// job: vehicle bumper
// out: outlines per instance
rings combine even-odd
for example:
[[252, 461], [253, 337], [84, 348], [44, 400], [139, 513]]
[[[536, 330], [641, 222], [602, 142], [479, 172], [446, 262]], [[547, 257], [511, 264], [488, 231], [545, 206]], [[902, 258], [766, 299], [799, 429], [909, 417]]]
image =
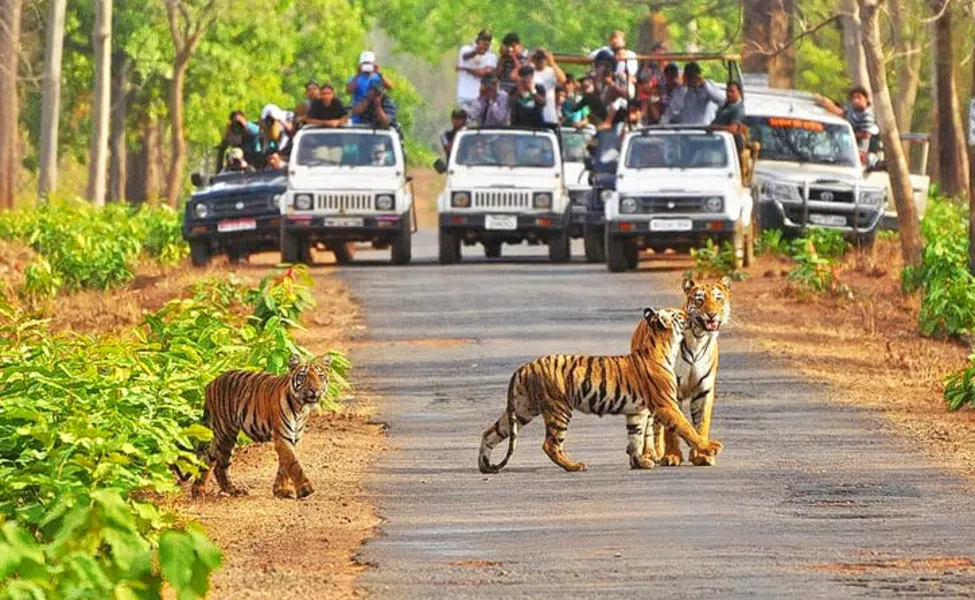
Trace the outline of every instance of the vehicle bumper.
[[[662, 218], [651, 220], [617, 220], [604, 222], [608, 232], [615, 237], [638, 237], [661, 242], [692, 242], [709, 238], [727, 238], [735, 233], [736, 221], [730, 219], [710, 218], [699, 219], [687, 218]], [[681, 231], [667, 231], [651, 230], [651, 221], [678, 221], [676, 220], [691, 221], [691, 228]]]
[[284, 230], [290, 234], [303, 234], [312, 240], [335, 239], [352, 241], [388, 238], [401, 233], [404, 225], [409, 223], [410, 213], [406, 212], [400, 215], [392, 214], [375, 215], [355, 214], [333, 215], [309, 214], [291, 214], [284, 217]]
[[[775, 200], [767, 200], [762, 203], [773, 206], [781, 221], [781, 227], [787, 231], [798, 232], [810, 226], [837, 230], [852, 235], [873, 233], [878, 227], [884, 215], [884, 206], [838, 203], [809, 202], [801, 203], [785, 203]], [[827, 219], [832, 222], [823, 221], [816, 222], [817, 219]]]
[[[184, 223], [182, 231], [183, 240], [194, 241], [206, 240], [219, 246], [242, 245], [259, 245], [263, 242], [272, 242], [276, 244], [280, 236], [280, 227], [281, 219], [279, 215], [264, 217], [254, 217], [255, 226], [251, 229], [240, 229], [232, 231], [219, 231], [219, 223], [227, 220], [211, 219]], [[232, 219], [238, 221], [252, 218], [242, 219]]]
[[482, 232], [492, 234], [509, 234], [513, 232], [535, 233], [549, 233], [561, 231], [569, 224], [570, 217], [556, 213], [540, 213], [509, 215], [517, 217], [517, 229], [510, 230], [486, 229], [485, 224], [486, 214], [440, 213], [439, 218], [439, 224], [441, 228], [469, 232]]

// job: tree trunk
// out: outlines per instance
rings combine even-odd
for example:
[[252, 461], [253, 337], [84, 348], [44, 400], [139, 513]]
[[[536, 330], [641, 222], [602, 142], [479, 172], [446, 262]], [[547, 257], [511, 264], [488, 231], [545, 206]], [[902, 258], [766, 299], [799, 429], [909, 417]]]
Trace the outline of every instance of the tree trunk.
[[897, 89], [894, 95], [894, 110], [898, 125], [902, 132], [912, 131], [914, 109], [920, 83], [920, 72], [923, 54], [920, 49], [916, 36], [912, 32], [910, 15], [906, 11], [902, 0], [890, 0], [889, 11], [892, 27], [895, 52], [899, 57], [896, 62], [897, 66]]
[[19, 169], [17, 162], [18, 123], [18, 98], [17, 87], [22, 8], [22, 0], [0, 0], [0, 210], [13, 208], [16, 189], [16, 180]]
[[144, 114], [139, 120], [138, 128], [140, 141], [138, 149], [131, 151], [128, 163], [129, 176], [126, 182], [126, 196], [131, 203], [150, 202], [154, 195], [158, 193], [159, 165], [157, 156], [159, 132], [158, 122]]
[[112, 0], [97, 0], [95, 27], [93, 33], [93, 45], [95, 52], [95, 80], [93, 96], [93, 116], [91, 144], [90, 148], [87, 196], [97, 207], [105, 204], [108, 155], [108, 144], [111, 101], [110, 91], [111, 87], [111, 50], [112, 14]]
[[[950, 5], [935, 22], [935, 84], [938, 88], [939, 180], [940, 189], [949, 197], [956, 197], [966, 193], [968, 189], [968, 159], [961, 118], [954, 72], [954, 63], [952, 33], [952, 11]], [[931, 7], [935, 15], [941, 12], [944, 3], [951, 0], [932, 0]]]
[[[969, 127], [973, 137], [968, 140], [969, 144], [969, 229], [969, 271], [975, 275], [975, 106], [970, 109], [970, 117]], [[971, 59], [972, 71], [970, 102], [975, 102], [975, 48], [973, 48]]]
[[43, 197], [56, 192], [58, 185], [58, 148], [63, 45], [65, 24], [66, 0], [50, 0], [46, 34], [43, 81], [41, 130], [40, 137], [38, 193]]
[[794, 4], [793, 0], [773, 0], [771, 10], [769, 31], [770, 35], [770, 46], [775, 49], [776, 53], [770, 60], [769, 69], [769, 81], [770, 87], [788, 89], [794, 88], [795, 78], [796, 58], [794, 46], [785, 47], [793, 38], [793, 24]]
[[899, 138], [899, 134], [886, 77], [884, 57], [879, 23], [879, 3], [883, 0], [860, 0], [864, 51], [873, 94], [874, 104], [878, 107], [877, 116], [885, 148], [885, 157], [897, 212], [904, 263], [908, 266], [919, 266], [921, 257], [922, 243], [907, 159]]
[[[930, 136], [929, 158], [927, 168], [927, 173], [933, 182], [940, 184], [940, 137], [938, 129], [939, 118], [938, 114], [939, 92], [938, 87], [933, 81], [937, 70], [935, 53], [929, 51], [930, 80], [932, 80], [929, 91], [931, 107], [926, 130]], [[935, 39], [935, 30], [934, 23], [928, 24], [930, 40]]]
[[127, 56], [122, 53], [117, 53], [113, 59], [114, 69], [112, 79], [112, 100], [110, 146], [111, 150], [111, 159], [109, 171], [109, 197], [111, 201], [118, 202], [123, 201], [126, 194], [127, 160], [126, 128], [128, 112], [129, 96], [129, 62]]
[[857, 0], [842, 0], [840, 9], [842, 30], [842, 43], [851, 81], [854, 86], [862, 86], [869, 91], [871, 90], [862, 41], [860, 16]]
[[674, 50], [670, 46], [671, 40], [667, 26], [667, 20], [663, 13], [658, 11], [651, 11], [640, 25], [636, 49], [638, 54], [649, 54], [656, 43], [661, 42], [667, 44], [669, 52]]
[[169, 94], [171, 149], [170, 165], [166, 181], [167, 190], [166, 195], [168, 204], [172, 207], [177, 207], [181, 188], [183, 170], [185, 163], [185, 145], [183, 119], [183, 90], [188, 60], [178, 55], [173, 67], [173, 75], [169, 85]]
[[793, 29], [794, 0], [743, 0], [743, 25], [745, 45], [743, 52], [743, 71], [747, 73], [766, 73], [769, 77], [769, 86], [775, 88], [794, 88], [795, 64], [795, 47], [786, 47], [792, 37]]

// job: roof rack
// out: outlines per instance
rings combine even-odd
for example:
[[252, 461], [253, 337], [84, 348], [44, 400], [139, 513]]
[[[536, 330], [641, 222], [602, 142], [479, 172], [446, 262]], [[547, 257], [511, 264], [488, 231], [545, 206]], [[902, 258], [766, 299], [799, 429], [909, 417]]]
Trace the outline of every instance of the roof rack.
[[[740, 62], [741, 58], [740, 54], [730, 53], [661, 53], [663, 54], [636, 55], [632, 59], [640, 61], [660, 61], [677, 62], [710, 61], [716, 60], [725, 61], [733, 61]], [[589, 54], [582, 55], [553, 53], [554, 58], [556, 62], [568, 64], [590, 64], [593, 60]]]

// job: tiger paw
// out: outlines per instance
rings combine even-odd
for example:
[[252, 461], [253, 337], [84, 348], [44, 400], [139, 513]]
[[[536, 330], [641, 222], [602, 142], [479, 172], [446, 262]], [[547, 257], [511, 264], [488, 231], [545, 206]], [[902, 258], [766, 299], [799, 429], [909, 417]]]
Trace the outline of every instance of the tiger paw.
[[309, 482], [304, 483], [304, 484], [297, 488], [296, 497], [300, 499], [304, 498], [312, 494], [314, 491], [312, 484]]
[[630, 456], [630, 463], [631, 469], [651, 469], [655, 467], [655, 462], [652, 457], [651, 457], [645, 454], [638, 456]]
[[202, 496], [204, 491], [203, 486], [194, 484], [191, 488], [191, 498], [198, 498]]
[[247, 489], [235, 486], [229, 486], [221, 489], [221, 492], [227, 495], [234, 497], [238, 497], [250, 495]]
[[295, 498], [295, 492], [294, 488], [289, 485], [276, 488], [273, 491], [273, 495], [278, 498], [286, 499]]
[[570, 462], [562, 465], [565, 470], [571, 472], [580, 472], [587, 471], [588, 469], [587, 465], [582, 462]]
[[695, 452], [691, 454], [690, 459], [691, 463], [696, 466], [713, 466], [716, 459], [714, 455], [703, 455]]
[[660, 461], [661, 466], [679, 466], [683, 462], [683, 458], [682, 453], [678, 453], [674, 454], [665, 454]]
[[715, 441], [710, 441], [704, 445], [698, 453], [698, 455], [702, 456], [711, 457], [715, 457], [719, 454], [723, 447], [722, 443]]

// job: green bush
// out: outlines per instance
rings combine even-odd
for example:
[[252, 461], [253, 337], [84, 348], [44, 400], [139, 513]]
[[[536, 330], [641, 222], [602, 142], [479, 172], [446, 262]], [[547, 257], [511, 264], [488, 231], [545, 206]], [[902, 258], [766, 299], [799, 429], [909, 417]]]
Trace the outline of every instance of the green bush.
[[796, 256], [808, 252], [808, 244], [812, 243], [815, 249], [815, 253], [821, 258], [835, 263], [844, 256], [852, 247], [845, 239], [842, 232], [834, 229], [811, 227], [806, 230], [803, 236], [794, 240], [790, 246], [790, 254]]
[[694, 274], [700, 277], [723, 276], [727, 275], [737, 280], [744, 279], [745, 273], [735, 269], [735, 250], [732, 244], [726, 240], [720, 246], [708, 238], [704, 248], [691, 248], [691, 256], [694, 262]]
[[810, 291], [821, 293], [832, 291], [835, 285], [835, 279], [833, 271], [833, 261], [820, 255], [813, 239], [799, 238], [792, 243], [791, 248], [795, 265], [788, 275], [788, 281]]
[[[142, 327], [119, 335], [50, 334], [45, 321], [31, 318], [0, 297], [0, 482], [0, 598], [158, 597], [163, 580], [183, 599], [205, 595], [209, 574], [219, 563], [219, 552], [195, 528], [178, 526], [176, 518], [147, 501], [152, 495], [178, 490], [170, 467], [197, 474], [199, 462], [192, 448], [211, 439], [210, 431], [200, 424], [206, 384], [226, 369], [245, 368], [284, 372], [291, 352], [309, 355], [290, 335], [301, 309], [289, 309], [289, 323], [276, 314], [264, 320], [254, 313], [264, 310], [244, 299], [261, 297], [231, 279], [200, 281], [191, 298], [174, 300], [146, 318]], [[261, 286], [267, 297], [282, 297], [281, 287], [300, 296], [307, 291], [303, 278], [286, 274], [271, 274]], [[349, 361], [335, 354], [333, 380], [323, 406], [334, 406]]]
[[755, 251], [758, 256], [771, 256], [775, 257], [788, 255], [789, 251], [789, 243], [784, 237], [783, 232], [778, 229], [764, 229], [756, 241]]

